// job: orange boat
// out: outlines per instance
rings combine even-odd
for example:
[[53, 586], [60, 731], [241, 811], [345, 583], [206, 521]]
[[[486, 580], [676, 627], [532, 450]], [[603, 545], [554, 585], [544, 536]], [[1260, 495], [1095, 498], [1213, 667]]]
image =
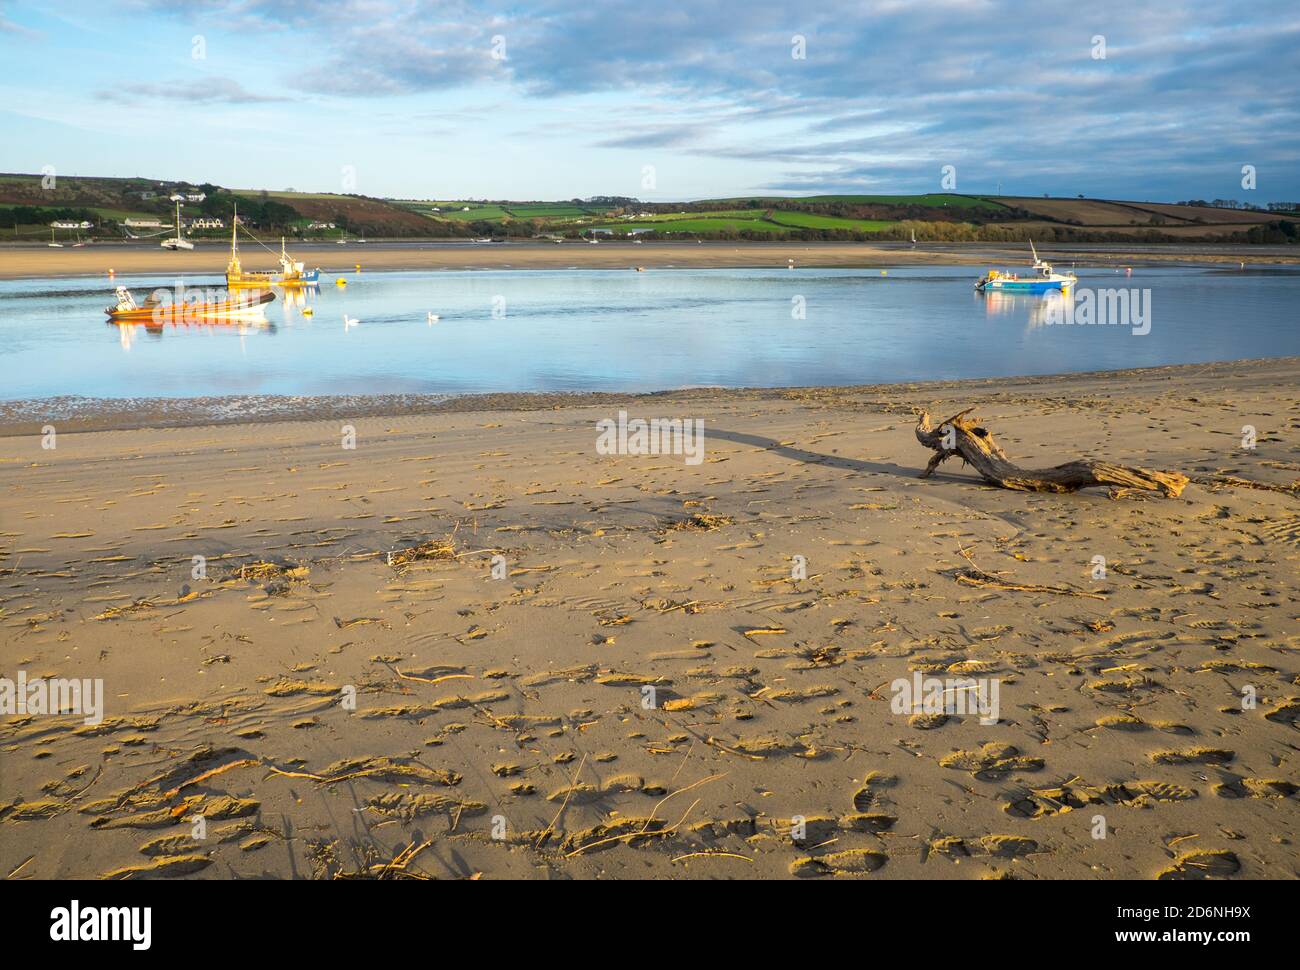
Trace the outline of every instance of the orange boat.
[[117, 303], [105, 309], [111, 322], [118, 324], [212, 323], [237, 322], [262, 316], [262, 306], [274, 300], [276, 295], [269, 290], [240, 296], [232, 299], [197, 301], [181, 300], [165, 304], [152, 298], [139, 305], [126, 287], [120, 285], [116, 289]]

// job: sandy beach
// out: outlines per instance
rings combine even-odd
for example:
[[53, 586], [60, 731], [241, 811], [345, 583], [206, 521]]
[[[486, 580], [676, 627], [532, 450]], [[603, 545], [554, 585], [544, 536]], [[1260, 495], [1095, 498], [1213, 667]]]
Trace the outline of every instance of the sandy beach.
[[[0, 628], [6, 677], [102, 680], [102, 713], [0, 717], [0, 872], [24, 878], [602, 877], [1138, 878], [1294, 878], [1300, 671], [1299, 358], [1044, 378], [866, 387], [435, 401], [297, 401], [250, 423], [235, 402], [97, 409], [94, 403], [10, 406], [0, 442]], [[926, 480], [913, 407], [944, 417], [973, 405], [1015, 461], [1036, 468], [1084, 456], [1184, 473], [1193, 480], [1180, 497], [1021, 493], [988, 487], [954, 461]], [[600, 454], [598, 421], [633, 417], [702, 420], [701, 455]], [[995, 717], [900, 707], [898, 684], [918, 676], [998, 685]], [[1241, 447], [1245, 425], [1258, 429], [1254, 449]]]
[[[376, 242], [358, 245], [299, 244], [291, 247], [293, 254], [310, 266], [319, 266], [327, 275], [355, 271], [357, 263], [368, 271], [456, 269], [529, 269], [726, 268], [785, 267], [792, 259], [797, 267], [840, 268], [1000, 263], [1016, 265], [1027, 261], [1027, 245], [960, 244], [876, 245], [862, 243], [648, 242], [607, 241], [597, 245], [571, 240], [562, 244], [512, 241], [504, 244], [475, 244], [460, 242], [395, 243]], [[193, 251], [170, 252], [155, 246], [100, 244], [79, 249], [0, 246], [0, 279], [106, 275], [110, 268], [119, 276], [149, 273], [224, 274], [229, 255], [228, 244], [201, 241]], [[1042, 247], [1044, 254], [1077, 253], [1080, 265], [1103, 266], [1172, 263], [1219, 264], [1293, 264], [1300, 261], [1294, 247], [1167, 245], [1126, 247], [1113, 244]], [[243, 253], [247, 268], [275, 269], [274, 258], [263, 251], [261, 261], [251, 246]]]

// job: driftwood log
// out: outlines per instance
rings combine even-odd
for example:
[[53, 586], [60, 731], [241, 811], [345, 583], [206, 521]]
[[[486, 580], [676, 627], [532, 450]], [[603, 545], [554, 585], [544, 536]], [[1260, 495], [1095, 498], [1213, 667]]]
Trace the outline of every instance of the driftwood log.
[[920, 477], [929, 477], [946, 458], [960, 457], [991, 484], [1015, 490], [1065, 493], [1092, 486], [1106, 486], [1117, 490], [1115, 495], [1131, 490], [1158, 491], [1167, 497], [1177, 497], [1189, 482], [1187, 476], [1173, 472], [1163, 472], [1084, 459], [1041, 470], [1022, 469], [1013, 464], [994, 440], [990, 431], [980, 425], [967, 408], [935, 427], [927, 411], [920, 411], [915, 432], [918, 441], [935, 452]]

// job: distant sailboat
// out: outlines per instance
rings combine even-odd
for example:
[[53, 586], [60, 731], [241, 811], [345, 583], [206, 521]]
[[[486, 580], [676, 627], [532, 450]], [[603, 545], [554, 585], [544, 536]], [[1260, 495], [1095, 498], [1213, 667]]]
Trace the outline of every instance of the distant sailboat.
[[194, 242], [184, 239], [182, 235], [180, 215], [179, 216], [180, 203], [177, 201], [176, 206], [175, 225], [176, 235], [163, 240], [160, 244], [162, 248], [174, 251], [179, 250], [194, 250]]
[[56, 241], [55, 238], [55, 231], [52, 227], [51, 232], [51, 242], [47, 245], [51, 248], [63, 248], [63, 244]]

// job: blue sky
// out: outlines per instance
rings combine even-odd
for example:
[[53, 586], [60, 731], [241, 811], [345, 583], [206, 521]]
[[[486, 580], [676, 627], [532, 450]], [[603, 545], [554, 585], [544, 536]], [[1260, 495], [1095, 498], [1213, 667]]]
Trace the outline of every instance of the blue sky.
[[[760, 0], [612, 0], [501, 4], [355, 0], [133, 0], [0, 2], [0, 171], [36, 172], [48, 164], [64, 175], [144, 175], [254, 188], [342, 191], [350, 174], [359, 193], [396, 197], [554, 199], [610, 193], [660, 201], [746, 194], [939, 191], [944, 165], [956, 168], [956, 191], [1164, 200], [1230, 198], [1259, 203], [1300, 198], [1300, 7], [1293, 2], [1082, 3], [914, 0], [814, 4]], [[1255, 166], [1256, 189], [1242, 189], [1242, 165]], [[792, 56], [802, 36], [805, 57]]]

